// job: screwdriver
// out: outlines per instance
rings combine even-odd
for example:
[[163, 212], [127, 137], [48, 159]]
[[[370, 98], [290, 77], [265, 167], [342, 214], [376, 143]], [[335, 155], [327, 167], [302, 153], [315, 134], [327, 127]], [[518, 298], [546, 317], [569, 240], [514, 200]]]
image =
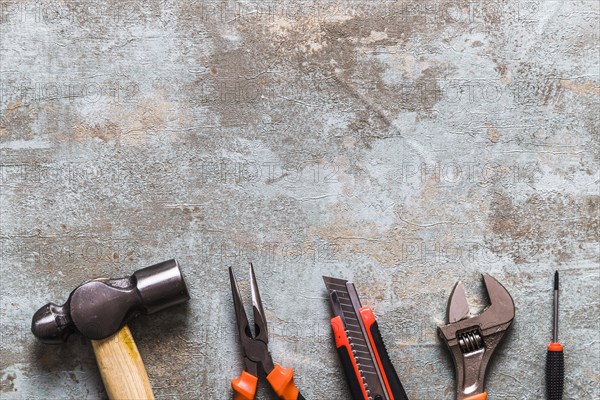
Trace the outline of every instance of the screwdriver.
[[546, 382], [547, 400], [562, 400], [563, 395], [564, 377], [564, 360], [563, 347], [558, 341], [558, 323], [559, 275], [558, 271], [555, 271], [554, 278], [554, 299], [553, 336], [552, 341], [548, 346], [546, 360]]

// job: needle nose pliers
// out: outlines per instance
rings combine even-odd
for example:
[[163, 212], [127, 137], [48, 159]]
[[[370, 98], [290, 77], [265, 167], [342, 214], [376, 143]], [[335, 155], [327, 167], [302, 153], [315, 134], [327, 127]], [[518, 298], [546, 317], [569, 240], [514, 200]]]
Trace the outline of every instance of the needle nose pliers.
[[306, 400], [300, 393], [293, 380], [294, 373], [292, 369], [282, 367], [278, 364], [274, 364], [268, 348], [268, 333], [267, 324], [252, 264], [250, 264], [250, 272], [251, 292], [255, 330], [253, 337], [249, 324], [234, 273], [230, 266], [229, 270], [230, 280], [239, 337], [243, 349], [245, 369], [238, 378], [232, 380], [231, 384], [235, 394], [234, 400], [251, 400], [255, 398], [258, 381], [258, 370], [260, 364], [266, 375], [267, 380], [280, 399], [287, 400]]

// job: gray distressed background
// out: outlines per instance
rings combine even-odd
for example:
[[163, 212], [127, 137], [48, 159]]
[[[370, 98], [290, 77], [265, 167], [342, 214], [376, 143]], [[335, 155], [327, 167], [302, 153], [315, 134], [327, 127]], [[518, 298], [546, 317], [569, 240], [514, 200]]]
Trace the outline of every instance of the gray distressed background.
[[[599, 138], [599, 1], [279, 1], [275, 2], [71, 1], [1, 1], [0, 23], [1, 335], [1, 399], [98, 398], [106, 397], [89, 343], [76, 336], [63, 346], [43, 346], [29, 333], [30, 317], [46, 301], [63, 302], [73, 287], [96, 275], [120, 276], [174, 256], [180, 260], [193, 296], [190, 305], [134, 321], [131, 325], [158, 399], [228, 399], [231, 395], [229, 383], [242, 369], [226, 267], [235, 266], [247, 296], [247, 261], [254, 261], [271, 330], [271, 348], [275, 361], [295, 369], [297, 384], [308, 399], [348, 399], [329, 328], [330, 312], [321, 278], [325, 274], [354, 280], [364, 303], [373, 306], [392, 359], [411, 399], [454, 399], [453, 365], [435, 330], [445, 319], [446, 300], [455, 281], [463, 278], [475, 310], [485, 306], [479, 273], [488, 271], [508, 288], [518, 306], [514, 328], [495, 357], [486, 384], [492, 399], [542, 399], [545, 348], [550, 338], [552, 271], [562, 271], [561, 339], [566, 347], [566, 398], [600, 399]], [[261, 379], [260, 399], [276, 398]]]

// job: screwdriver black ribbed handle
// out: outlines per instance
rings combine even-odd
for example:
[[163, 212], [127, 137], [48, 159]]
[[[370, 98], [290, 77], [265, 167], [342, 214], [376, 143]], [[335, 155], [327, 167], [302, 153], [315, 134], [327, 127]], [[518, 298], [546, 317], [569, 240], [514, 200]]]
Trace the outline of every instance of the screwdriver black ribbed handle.
[[556, 270], [554, 277], [554, 305], [553, 336], [552, 342], [548, 346], [546, 360], [546, 382], [547, 400], [562, 400], [564, 385], [564, 358], [563, 347], [558, 341], [558, 310], [559, 288], [559, 274]]
[[564, 358], [563, 347], [558, 343], [551, 343], [548, 347], [546, 359], [546, 380], [547, 400], [562, 400], [564, 383]]

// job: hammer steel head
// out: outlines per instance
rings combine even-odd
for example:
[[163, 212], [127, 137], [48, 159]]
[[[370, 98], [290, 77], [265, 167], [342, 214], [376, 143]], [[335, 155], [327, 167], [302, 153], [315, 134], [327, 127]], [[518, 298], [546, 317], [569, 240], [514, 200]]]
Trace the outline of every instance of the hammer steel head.
[[66, 341], [70, 334], [77, 331], [90, 339], [98, 340], [103, 339], [115, 333], [132, 318], [140, 314], [151, 314], [177, 304], [183, 303], [189, 299], [189, 294], [177, 261], [173, 259], [136, 271], [132, 276], [118, 279], [96, 279], [84, 283], [72, 291], [66, 303], [60, 306], [50, 302], [38, 310], [33, 316], [31, 330], [43, 343], [56, 344]]

